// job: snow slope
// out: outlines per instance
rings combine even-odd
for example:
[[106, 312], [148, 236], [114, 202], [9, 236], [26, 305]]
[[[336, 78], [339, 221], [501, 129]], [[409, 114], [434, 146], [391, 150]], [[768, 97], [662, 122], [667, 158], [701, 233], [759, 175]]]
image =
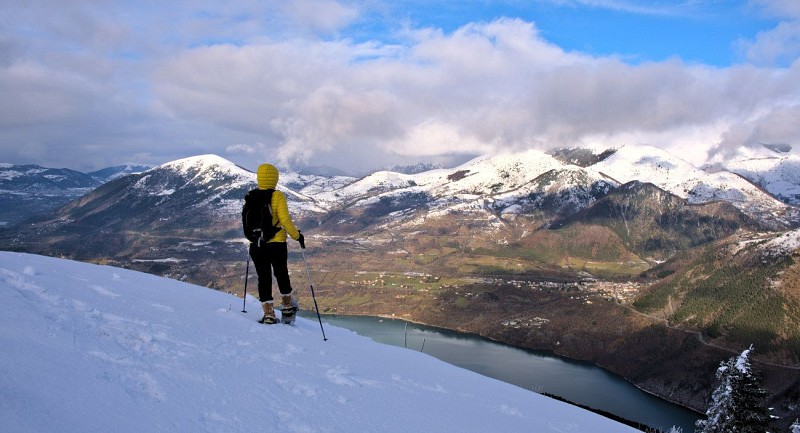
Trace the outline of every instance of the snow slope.
[[0, 252], [0, 346], [0, 431], [17, 433], [69, 431], [92, 432], [167, 432], [190, 431], [237, 432], [275, 431], [288, 432], [594, 432], [632, 432], [636, 430], [586, 411], [495, 380], [453, 367], [425, 354], [376, 343], [345, 330], [327, 326], [328, 342], [323, 341], [318, 323], [299, 318], [296, 327], [258, 325], [260, 307], [250, 298], [247, 314], [241, 313], [241, 298], [197, 286], [122, 269], [16, 253]]

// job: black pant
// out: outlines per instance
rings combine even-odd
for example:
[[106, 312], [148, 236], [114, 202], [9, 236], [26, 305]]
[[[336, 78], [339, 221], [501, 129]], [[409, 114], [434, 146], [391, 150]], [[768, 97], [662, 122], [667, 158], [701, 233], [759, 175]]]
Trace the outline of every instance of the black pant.
[[259, 247], [254, 243], [250, 244], [249, 252], [255, 267], [258, 277], [258, 287], [260, 302], [273, 301], [271, 271], [273, 272], [277, 281], [279, 290], [282, 295], [286, 295], [291, 294], [292, 290], [287, 266], [288, 254], [287, 242], [268, 242], [263, 244]]

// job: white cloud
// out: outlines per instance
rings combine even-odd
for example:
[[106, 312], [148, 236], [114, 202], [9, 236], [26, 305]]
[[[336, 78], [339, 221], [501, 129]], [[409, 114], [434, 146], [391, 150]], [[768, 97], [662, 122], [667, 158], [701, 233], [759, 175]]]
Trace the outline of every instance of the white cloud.
[[281, 5], [284, 9], [293, 20], [302, 26], [318, 32], [328, 33], [337, 31], [353, 22], [359, 15], [358, 9], [352, 6], [348, 6], [332, 0], [295, 0]]
[[753, 41], [745, 40], [739, 41], [739, 45], [745, 56], [751, 63], [762, 65], [776, 65], [789, 64], [800, 57], [800, 20], [793, 20], [780, 22], [776, 27], [768, 31], [759, 32]]
[[750, 4], [757, 8], [761, 8], [766, 12], [774, 16], [785, 18], [789, 17], [800, 18], [800, 3], [795, 0], [750, 0]]
[[749, 5], [761, 14], [773, 17], [779, 20], [774, 28], [760, 32], [752, 39], [739, 39], [735, 44], [746, 60], [754, 64], [769, 66], [784, 66], [789, 65], [800, 57], [800, 2], [793, 0], [750, 0]]
[[251, 156], [257, 155], [261, 155], [268, 152], [268, 148], [262, 143], [256, 143], [252, 144], [246, 143], [238, 143], [227, 146], [225, 149], [225, 152], [231, 154], [241, 154]]
[[[743, 66], [721, 69], [685, 64], [677, 60], [632, 66], [614, 58], [597, 58], [565, 52], [541, 39], [532, 24], [518, 20], [501, 20], [484, 24], [469, 24], [449, 35], [436, 31], [418, 31], [404, 48], [299, 39], [245, 47], [217, 46], [192, 50], [164, 64], [157, 76], [157, 95], [174, 113], [229, 127], [247, 130], [275, 149], [283, 161], [310, 161], [320, 154], [346, 161], [360, 160], [364, 147], [379, 148], [398, 155], [425, 157], [443, 154], [479, 153], [510, 148], [568, 146], [602, 137], [609, 143], [619, 140], [638, 142], [670, 138], [662, 147], [683, 144], [682, 131], [695, 138], [699, 129], [708, 128], [717, 134], [706, 147], [716, 144], [723, 147], [751, 144], [768, 124], [774, 126], [778, 121], [800, 120], [798, 111], [790, 109], [800, 96], [798, 68], [783, 71]], [[792, 143], [800, 139], [796, 130], [790, 128], [779, 135], [781, 139]], [[744, 125], [752, 134], [736, 133]], [[720, 125], [731, 125], [731, 131], [720, 130]]]
[[388, 152], [406, 156], [421, 157], [429, 157], [441, 155], [448, 155], [479, 154], [490, 153], [498, 150], [493, 143], [487, 142], [460, 130], [460, 125], [443, 124], [434, 120], [416, 125], [404, 135], [388, 142], [384, 146]]
[[[26, 27], [44, 9], [14, 9], [0, 20], [0, 160], [19, 160], [24, 145], [30, 158], [51, 154], [52, 161], [79, 168], [63, 158], [112, 164], [117, 156], [129, 162], [136, 154], [153, 163], [196, 153], [221, 153], [239, 162], [276, 156], [283, 165], [295, 162], [350, 167], [378, 168], [398, 158], [404, 161], [532, 147], [570, 146], [589, 142], [613, 145], [645, 143], [700, 153], [716, 146], [717, 151], [765, 141], [800, 145], [800, 111], [800, 61], [778, 68], [769, 66], [774, 60], [790, 58], [796, 21], [785, 19], [785, 38], [781, 26], [749, 43], [761, 66], [706, 67], [675, 60], [630, 65], [619, 59], [568, 52], [542, 38], [534, 23], [513, 19], [467, 24], [448, 34], [435, 28], [407, 29], [387, 43], [376, 40], [360, 42], [335, 35], [344, 27], [360, 20], [360, 8], [326, 0], [287, 3], [256, 0], [219, 4], [205, 12], [188, 3], [157, 3], [149, 13], [130, 11], [134, 18], [124, 20], [124, 2], [106, 2], [99, 8], [79, 7], [61, 19], [48, 18]], [[790, 15], [796, 2], [761, 2], [759, 7]], [[644, 4], [635, 2], [593, 2], [598, 7]]]
[[696, 11], [711, 7], [716, 3], [724, 2], [728, 0], [663, 0], [659, 1], [647, 0], [539, 0], [560, 6], [577, 7], [588, 7], [600, 9], [605, 9], [619, 12], [644, 15], [679, 16], [689, 15]]

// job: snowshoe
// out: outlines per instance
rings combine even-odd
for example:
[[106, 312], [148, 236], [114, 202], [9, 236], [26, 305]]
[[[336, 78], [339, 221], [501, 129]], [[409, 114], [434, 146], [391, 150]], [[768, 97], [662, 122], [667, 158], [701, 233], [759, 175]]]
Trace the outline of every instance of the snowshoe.
[[258, 322], [262, 324], [274, 324], [278, 323], [278, 319], [275, 317], [263, 316]]
[[281, 307], [281, 322], [284, 324], [291, 324], [295, 322], [297, 312], [299, 308], [297, 302], [293, 300], [290, 307]]

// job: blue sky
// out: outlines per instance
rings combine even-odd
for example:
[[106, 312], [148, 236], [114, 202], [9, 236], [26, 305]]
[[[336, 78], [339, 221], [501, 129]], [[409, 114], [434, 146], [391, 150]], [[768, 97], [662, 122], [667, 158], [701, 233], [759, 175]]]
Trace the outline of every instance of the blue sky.
[[[579, 51], [599, 56], [617, 55], [630, 62], [657, 61], [677, 56], [686, 61], [723, 66], [744, 61], [738, 46], [738, 41], [752, 39], [761, 31], [768, 31], [778, 24], [780, 19], [746, 1], [728, 0], [693, 1], [513, 1], [460, 1], [430, 2], [409, 0], [394, 2], [388, 22], [396, 22], [399, 16], [419, 27], [435, 27], [450, 32], [470, 22], [494, 20], [501, 17], [516, 17], [535, 23], [543, 38], [568, 51]], [[359, 37], [375, 37], [386, 28], [387, 22], [379, 19], [381, 26]]]
[[676, 151], [698, 164], [733, 155], [739, 148], [766, 143], [800, 144], [800, 3], [795, 0], [521, 0], [484, 1], [282, 0], [192, 1], [54, 0], [0, 1], [0, 162], [31, 163], [88, 170], [128, 162], [155, 164], [203, 153], [216, 153], [251, 169], [266, 159], [288, 166], [329, 165], [356, 174], [397, 164], [425, 161], [449, 164], [480, 154], [535, 148], [648, 144]]

